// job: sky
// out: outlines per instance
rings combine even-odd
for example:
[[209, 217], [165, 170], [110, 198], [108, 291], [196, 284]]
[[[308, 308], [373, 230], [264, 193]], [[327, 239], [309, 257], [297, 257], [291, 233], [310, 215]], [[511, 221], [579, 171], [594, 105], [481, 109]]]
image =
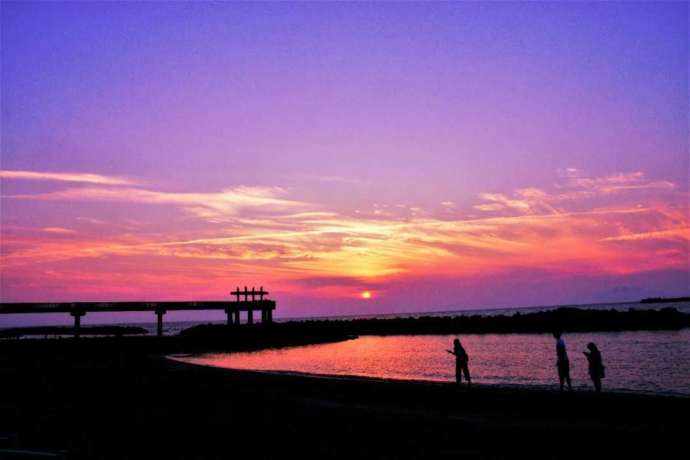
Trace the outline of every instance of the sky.
[[9, 301], [223, 300], [237, 286], [264, 286], [278, 302], [277, 316], [315, 316], [625, 301], [652, 296], [677, 296], [690, 294], [689, 139], [689, 7], [687, 2], [515, 3], [119, 3], [1, 2], [0, 300]]

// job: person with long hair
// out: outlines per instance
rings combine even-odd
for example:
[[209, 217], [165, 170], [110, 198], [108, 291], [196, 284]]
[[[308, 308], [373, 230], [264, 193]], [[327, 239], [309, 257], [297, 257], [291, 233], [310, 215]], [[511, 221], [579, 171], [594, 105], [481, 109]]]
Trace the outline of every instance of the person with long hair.
[[605, 375], [601, 354], [597, 347], [594, 343], [590, 342], [587, 346], [588, 351], [583, 352], [588, 360], [589, 370], [589, 374], [597, 393], [601, 392], [602, 387], [601, 380]]

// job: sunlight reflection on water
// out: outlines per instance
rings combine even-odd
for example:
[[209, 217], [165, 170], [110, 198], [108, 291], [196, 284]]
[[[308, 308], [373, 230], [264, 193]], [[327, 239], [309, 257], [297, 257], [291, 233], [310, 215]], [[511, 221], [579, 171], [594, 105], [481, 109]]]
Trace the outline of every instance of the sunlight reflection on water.
[[[227, 368], [300, 372], [317, 374], [350, 375], [385, 378], [439, 381], [452, 381], [454, 377], [454, 358], [444, 351], [452, 347], [452, 335], [434, 336], [364, 336], [357, 339], [343, 342], [246, 353], [221, 353], [179, 358], [186, 362]], [[690, 328], [681, 331], [598, 333], [573, 333], [564, 335], [571, 364], [571, 374], [575, 388], [590, 387], [586, 359], [582, 353], [589, 341], [595, 342], [601, 350], [606, 368], [605, 389], [685, 394], [690, 396]], [[549, 334], [486, 334], [459, 336], [470, 357], [470, 369], [476, 383], [520, 385], [557, 386], [554, 339]]]

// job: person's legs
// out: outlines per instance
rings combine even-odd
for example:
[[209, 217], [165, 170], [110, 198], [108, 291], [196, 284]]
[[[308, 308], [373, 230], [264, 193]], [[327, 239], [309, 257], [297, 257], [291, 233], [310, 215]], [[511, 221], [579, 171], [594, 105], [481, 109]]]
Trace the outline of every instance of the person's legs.
[[595, 391], [598, 393], [601, 392], [601, 379], [597, 377], [598, 378], [593, 378], [593, 382], [595, 387]]
[[569, 373], [569, 363], [566, 363], [565, 368], [565, 379], [567, 383], [568, 389], [568, 391], [572, 391], [572, 387], [571, 380]]
[[570, 377], [569, 372], [569, 364], [568, 360], [563, 362], [558, 362], [557, 366], [559, 375], [560, 386], [560, 390], [563, 391], [564, 387], [564, 383], [567, 383], [568, 390], [572, 392], [572, 386]]
[[463, 368], [463, 372], [468, 385], [471, 385], [471, 379], [469, 369], [467, 365], [466, 364]]

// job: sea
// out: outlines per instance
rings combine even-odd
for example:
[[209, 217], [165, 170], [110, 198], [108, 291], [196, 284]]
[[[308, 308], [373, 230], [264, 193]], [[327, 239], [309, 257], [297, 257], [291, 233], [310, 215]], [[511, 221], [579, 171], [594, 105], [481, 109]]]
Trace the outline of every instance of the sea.
[[[365, 336], [342, 342], [242, 353], [218, 353], [175, 357], [185, 362], [216, 367], [345, 377], [349, 376], [420, 381], [454, 382], [454, 357], [448, 353], [454, 338], [459, 337], [470, 358], [470, 370], [473, 383], [509, 387], [558, 388], [554, 338], [549, 334], [464, 334], [460, 336], [450, 335], [435, 335]], [[643, 331], [572, 333], [564, 335], [570, 362], [573, 387], [576, 391], [593, 391], [584, 350], [589, 342], [595, 342], [602, 354], [605, 367], [604, 390], [611, 391], [690, 397], [690, 328], [676, 331]], [[384, 318], [406, 316], [506, 315], [551, 310], [563, 307], [548, 306], [518, 309], [452, 311], [398, 315], [369, 315], [364, 318]], [[690, 302], [647, 304], [632, 303], [580, 305], [576, 308], [616, 310], [674, 308], [690, 314]], [[357, 316], [328, 319], [363, 318]]]
[[[453, 335], [402, 336], [362, 336], [357, 339], [334, 343], [294, 347], [245, 353], [217, 353], [187, 356], [179, 356], [175, 358], [190, 363], [227, 368], [337, 376], [353, 376], [422, 381], [454, 382], [454, 357], [445, 351], [452, 349]], [[569, 357], [573, 387], [579, 391], [592, 391], [587, 362], [583, 352], [589, 342], [594, 342], [601, 352], [605, 368], [604, 389], [611, 391], [690, 396], [690, 328], [677, 331], [645, 331], [606, 333], [573, 333], [564, 335]], [[469, 367], [473, 383], [503, 386], [537, 387], [557, 389], [558, 383], [554, 338], [547, 334], [467, 334], [459, 337], [469, 356]]]
[[[350, 376], [438, 382], [454, 381], [454, 357], [448, 353], [455, 335], [364, 336], [348, 341], [245, 353], [217, 353], [174, 357], [182, 361], [209, 366], [277, 372], [300, 373], [345, 377]], [[690, 397], [690, 327], [676, 331], [642, 331], [569, 333], [564, 335], [570, 361], [573, 385], [576, 391], [591, 391], [592, 386], [588, 376], [586, 359], [583, 352], [589, 342], [595, 343], [601, 351], [605, 367], [604, 389], [610, 391], [659, 394]], [[459, 337], [470, 357], [470, 367], [473, 383], [490, 385], [547, 388], [558, 388], [558, 381], [555, 360], [555, 340], [548, 334], [464, 334]], [[317, 319], [338, 319], [476, 315], [491, 316], [554, 310], [565, 305], [523, 308], [345, 316], [313, 318], [277, 318], [277, 322]], [[690, 314], [690, 302], [677, 302], [642, 304], [636, 302], [566, 306], [587, 309], [617, 310], [674, 308]], [[169, 321], [165, 323], [165, 334], [174, 334], [198, 324], [224, 323], [219, 321]], [[129, 326], [140, 326], [154, 334], [155, 322], [130, 323]]]

